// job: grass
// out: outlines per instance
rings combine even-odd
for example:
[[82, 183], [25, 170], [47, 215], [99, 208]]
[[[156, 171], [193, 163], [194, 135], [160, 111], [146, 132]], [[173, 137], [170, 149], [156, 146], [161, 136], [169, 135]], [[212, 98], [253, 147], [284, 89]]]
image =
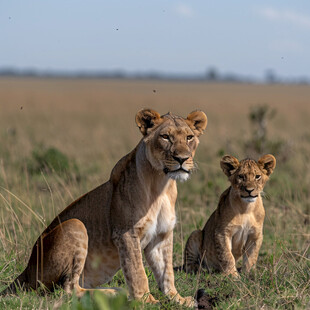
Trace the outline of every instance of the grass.
[[[27, 263], [32, 246], [39, 234], [62, 209], [75, 199], [108, 179], [111, 169], [121, 157], [135, 147], [141, 137], [134, 121], [135, 113], [143, 107], [151, 107], [161, 113], [171, 112], [184, 116], [196, 108], [204, 110], [209, 120], [207, 131], [202, 137], [196, 156], [199, 168], [186, 183], [179, 184], [176, 211], [178, 219], [174, 235], [174, 266], [180, 265], [186, 239], [193, 230], [202, 227], [216, 206], [220, 195], [227, 187], [228, 183], [219, 166], [220, 157], [226, 153], [242, 158], [251, 155], [259, 157], [248, 144], [253, 138], [253, 126], [249, 116], [253, 109], [263, 103], [275, 111], [275, 115], [268, 121], [266, 134], [269, 142], [264, 145], [263, 153], [273, 153], [277, 159], [277, 166], [266, 187], [264, 203], [266, 211], [263, 245], [261, 249], [256, 270], [236, 281], [219, 274], [186, 275], [182, 272], [175, 272], [176, 285], [181, 295], [194, 295], [198, 288], [203, 288], [210, 297], [210, 304], [220, 309], [306, 309], [310, 308], [310, 137], [308, 131], [310, 108], [307, 101], [310, 95], [310, 86], [273, 85], [221, 84], [145, 81], [28, 79], [2, 79], [0, 84], [0, 290], [24, 269]], [[54, 294], [20, 293], [14, 297], [0, 297], [0, 308], [47, 309], [51, 308], [70, 309], [156, 309], [160, 307], [131, 302], [122, 296], [115, 299], [110, 299], [98, 294], [77, 299], [57, 290]], [[152, 273], [147, 269], [152, 294], [161, 301], [162, 309], [180, 309], [180, 307], [168, 302], [158, 289]], [[120, 271], [109, 285], [127, 287]]]

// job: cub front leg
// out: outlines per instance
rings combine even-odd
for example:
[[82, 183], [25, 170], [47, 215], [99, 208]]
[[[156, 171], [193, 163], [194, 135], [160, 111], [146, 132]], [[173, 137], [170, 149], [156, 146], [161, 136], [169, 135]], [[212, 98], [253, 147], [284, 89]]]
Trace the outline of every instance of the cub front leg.
[[236, 278], [240, 276], [236, 268], [236, 264], [235, 259], [231, 251], [231, 241], [232, 243], [231, 237], [228, 236], [224, 234], [215, 234], [215, 248], [218, 261], [218, 266], [222, 272], [223, 272], [227, 275], [231, 275]]
[[156, 280], [161, 291], [170, 299], [182, 305], [185, 305], [189, 307], [194, 307], [195, 303], [193, 297], [186, 297], [184, 298], [179, 295], [175, 287], [174, 282], [174, 275], [172, 259], [173, 253], [173, 231], [166, 234], [157, 236], [144, 250], [146, 259], [154, 274]]
[[243, 265], [242, 269], [247, 272], [249, 272], [252, 267], [256, 264], [260, 248], [262, 244], [263, 239], [263, 235], [264, 234], [260, 233], [257, 235], [249, 235], [249, 236], [245, 245], [245, 251], [243, 255]]
[[128, 231], [114, 238], [114, 243], [117, 247], [119, 252], [120, 262], [121, 267], [123, 271], [128, 288], [131, 298], [138, 299], [151, 303], [157, 303], [158, 301], [150, 294], [147, 276], [146, 276], [143, 264], [142, 257], [140, 241], [137, 235], [133, 234]]

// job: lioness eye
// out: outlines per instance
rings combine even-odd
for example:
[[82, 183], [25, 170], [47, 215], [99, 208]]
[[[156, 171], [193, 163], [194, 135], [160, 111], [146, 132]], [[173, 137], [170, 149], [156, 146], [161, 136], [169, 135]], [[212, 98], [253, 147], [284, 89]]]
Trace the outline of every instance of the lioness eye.
[[166, 140], [169, 140], [169, 136], [166, 134], [164, 134], [160, 136], [162, 137], [162, 138]]
[[261, 175], [257, 175], [255, 176], [256, 180], [259, 180], [261, 177]]
[[192, 135], [188, 135], [187, 138], [188, 141], [192, 140], [194, 136]]

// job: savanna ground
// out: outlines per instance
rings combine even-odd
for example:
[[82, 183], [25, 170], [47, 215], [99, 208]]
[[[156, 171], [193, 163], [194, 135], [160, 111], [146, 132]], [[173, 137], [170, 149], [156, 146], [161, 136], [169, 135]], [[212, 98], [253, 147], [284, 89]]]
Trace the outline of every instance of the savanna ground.
[[[265, 153], [273, 153], [277, 159], [277, 166], [266, 187], [264, 203], [266, 211], [264, 230], [264, 240], [260, 253], [256, 270], [236, 281], [218, 274], [187, 275], [180, 271], [175, 274], [177, 288], [182, 295], [194, 295], [198, 288], [204, 288], [210, 299], [210, 305], [222, 309], [276, 308], [283, 309], [310, 309], [310, 179], [310, 85], [263, 85], [184, 82], [106, 80], [34, 79], [0, 78], [0, 290], [20, 273], [26, 265], [33, 244], [38, 236], [56, 215], [73, 200], [107, 180], [111, 169], [120, 158], [134, 148], [142, 136], [134, 123], [135, 112], [144, 107], [150, 107], [163, 114], [169, 111], [184, 117], [195, 108], [205, 111], [209, 120], [207, 130], [201, 138], [196, 157], [198, 168], [189, 181], [178, 185], [179, 194], [176, 209], [178, 220], [174, 236], [174, 266], [181, 265], [184, 244], [192, 230], [202, 227], [216, 206], [220, 195], [229, 185], [218, 164], [222, 155], [231, 154], [240, 159], [249, 156], [256, 158]], [[51, 308], [74, 309], [113, 309], [144, 308], [141, 304], [127, 302], [124, 296], [114, 299], [105, 298], [101, 294], [87, 295], [80, 300], [68, 296], [58, 289], [54, 294], [20, 293], [14, 297], [0, 297], [0, 308], [46, 309]], [[147, 270], [152, 294], [160, 300], [162, 309], [179, 309], [180, 307], [167, 302], [158, 290], [152, 274]], [[126, 287], [122, 273], [120, 271], [110, 285]], [[145, 305], [147, 309], [156, 309], [160, 307]]]

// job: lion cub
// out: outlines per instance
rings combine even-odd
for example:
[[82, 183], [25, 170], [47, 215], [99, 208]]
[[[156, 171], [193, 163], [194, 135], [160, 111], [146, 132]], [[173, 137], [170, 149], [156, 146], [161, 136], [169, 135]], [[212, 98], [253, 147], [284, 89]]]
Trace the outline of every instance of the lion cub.
[[263, 225], [265, 213], [261, 196], [264, 186], [266, 182], [276, 166], [276, 160], [273, 155], [268, 154], [260, 158], [257, 162], [251, 159], [245, 159], [239, 162], [235, 157], [227, 155], [223, 157], [220, 164], [223, 171], [231, 182], [231, 186], [227, 189], [222, 194], [217, 208], [210, 217], [203, 229], [194, 231], [190, 236], [186, 244], [184, 256], [185, 260], [184, 269], [187, 272], [197, 272], [200, 266], [221, 271], [228, 275], [230, 274], [235, 277], [240, 276], [235, 265], [238, 259], [243, 255], [243, 270], [248, 271], [255, 265], [262, 242], [263, 238]]

